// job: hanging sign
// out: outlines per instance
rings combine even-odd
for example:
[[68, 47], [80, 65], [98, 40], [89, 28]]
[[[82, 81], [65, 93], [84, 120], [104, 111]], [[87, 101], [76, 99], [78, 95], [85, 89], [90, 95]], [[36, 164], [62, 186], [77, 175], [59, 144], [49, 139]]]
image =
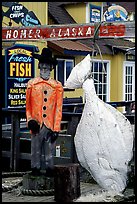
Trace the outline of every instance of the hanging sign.
[[90, 21], [91, 23], [96, 22], [100, 22], [101, 20], [101, 7], [99, 6], [91, 5], [90, 3]]
[[117, 5], [113, 6], [110, 6], [104, 14], [104, 21], [112, 22], [113, 21], [127, 21], [128, 15], [127, 11], [121, 6]]
[[17, 2], [10, 2], [12, 3], [7, 5], [7, 4], [3, 4], [3, 6], [7, 6], [6, 5], [9, 7], [9, 8], [5, 13], [2, 9], [2, 17], [4, 17], [4, 16], [9, 18], [13, 20], [14, 22], [19, 24], [20, 23], [24, 26], [34, 26], [41, 25], [41, 24], [39, 20], [33, 11], [30, 11], [25, 7], [21, 4], [20, 4]]
[[34, 59], [32, 56], [32, 52], [34, 48], [30, 46], [22, 45], [16, 45], [12, 47], [11, 47], [6, 50], [5, 51], [5, 67], [6, 85], [5, 90], [6, 90], [5, 94], [6, 102], [6, 107], [11, 108], [18, 108], [22, 107], [22, 108], [26, 106], [26, 91], [27, 83], [29, 79], [34, 78]]
[[[81, 24], [59, 25], [55, 25], [26, 27], [3, 27], [2, 30], [2, 40], [5, 41], [13, 40], [17, 41], [18, 39], [19, 41], [28, 40], [35, 41], [39, 40], [43, 41], [50, 40], [58, 40], [71, 39], [75, 39], [94, 38], [95, 27], [95, 23], [92, 23], [88, 24]], [[131, 38], [135, 37], [135, 22], [117, 22], [109, 23], [103, 22], [105, 23], [102, 23], [99, 29], [99, 32], [98, 37], [101, 38], [113, 38], [117, 37], [122, 38]]]

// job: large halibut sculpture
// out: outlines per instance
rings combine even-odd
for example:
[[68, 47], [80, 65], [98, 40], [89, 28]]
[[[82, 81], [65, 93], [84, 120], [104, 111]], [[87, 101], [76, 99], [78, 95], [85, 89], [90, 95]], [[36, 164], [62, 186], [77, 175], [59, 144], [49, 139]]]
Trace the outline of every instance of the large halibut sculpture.
[[114, 190], [118, 192], [122, 192], [125, 188], [127, 184], [128, 163], [132, 159], [133, 153], [133, 132], [131, 124], [123, 114], [110, 105], [102, 101], [97, 95], [95, 90], [93, 78], [91, 78], [91, 59], [89, 54], [84, 59], [73, 68], [69, 77], [66, 82], [65, 86], [69, 88], [83, 88], [85, 96], [85, 103], [81, 119], [77, 127], [76, 133], [74, 139], [75, 146], [78, 159], [82, 166], [89, 171], [92, 176], [98, 184], [102, 187], [107, 190]]

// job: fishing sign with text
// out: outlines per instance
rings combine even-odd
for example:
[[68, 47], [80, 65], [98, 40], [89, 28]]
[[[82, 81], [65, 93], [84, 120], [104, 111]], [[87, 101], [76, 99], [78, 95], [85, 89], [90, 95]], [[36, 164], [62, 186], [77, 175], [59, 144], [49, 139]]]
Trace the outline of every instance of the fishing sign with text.
[[6, 97], [6, 101], [7, 101], [6, 105], [8, 108], [12, 108], [25, 107], [26, 105], [26, 89], [27, 83], [29, 79], [34, 78], [34, 59], [32, 56], [33, 47], [24, 45], [15, 45], [15, 46], [8, 48], [5, 52], [5, 67], [6, 85], [5, 90], [7, 90]]

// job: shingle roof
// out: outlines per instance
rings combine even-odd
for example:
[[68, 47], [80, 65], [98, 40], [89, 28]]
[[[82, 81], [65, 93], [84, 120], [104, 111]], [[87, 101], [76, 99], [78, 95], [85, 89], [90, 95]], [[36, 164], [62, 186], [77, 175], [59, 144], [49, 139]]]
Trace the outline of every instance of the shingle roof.
[[72, 24], [76, 23], [76, 22], [69, 14], [61, 5], [62, 2], [48, 2], [48, 10], [49, 14], [50, 14], [57, 24]]
[[82, 44], [82, 43], [78, 41], [64, 40], [59, 41], [55, 40], [53, 41], [48, 41], [48, 46], [62, 53], [65, 53], [65, 51], [75, 51], [76, 54], [78, 50], [79, 53], [83, 53], [83, 55], [86, 54], [91, 53], [93, 49], [84, 44]]
[[[98, 45], [103, 55], [104, 54], [113, 54], [113, 49], [111, 48], [115, 47], [120, 48], [120, 46], [122, 51], [123, 49], [123, 51], [127, 49], [127, 48], [131, 48], [135, 47], [135, 43], [128, 40], [120, 39], [98, 39], [96, 42]], [[82, 43], [83, 43], [91, 48], [93, 48], [94, 43], [92, 39], [87, 39], [89, 40], [83, 39], [79, 41]], [[96, 46], [95, 49], [97, 50]]]

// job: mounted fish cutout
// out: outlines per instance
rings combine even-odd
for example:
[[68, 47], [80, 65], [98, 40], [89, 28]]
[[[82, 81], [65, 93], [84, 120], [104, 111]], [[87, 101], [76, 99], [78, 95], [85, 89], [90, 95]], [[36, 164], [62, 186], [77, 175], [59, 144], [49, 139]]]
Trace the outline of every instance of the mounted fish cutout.
[[74, 140], [77, 156], [80, 163], [91, 175], [99, 185], [103, 188], [107, 190], [113, 190], [119, 192], [121, 192], [126, 188], [127, 182], [128, 164], [132, 158], [133, 154], [133, 132], [132, 127], [130, 123], [124, 115], [116, 109], [110, 105], [102, 101], [97, 95], [95, 90], [94, 81], [91, 77], [91, 60], [90, 55], [87, 55], [82, 61], [73, 68], [68, 79], [67, 80], [65, 86], [68, 88], [83, 88], [85, 96], [85, 103], [81, 118], [76, 130]]
[[70, 88], [74, 88], [79, 89], [77, 88], [82, 88], [82, 85], [86, 78], [88, 78], [89, 75], [90, 77], [91, 71], [91, 61], [90, 54], [88, 54], [84, 59], [73, 68], [69, 77], [66, 82], [65, 86]]

